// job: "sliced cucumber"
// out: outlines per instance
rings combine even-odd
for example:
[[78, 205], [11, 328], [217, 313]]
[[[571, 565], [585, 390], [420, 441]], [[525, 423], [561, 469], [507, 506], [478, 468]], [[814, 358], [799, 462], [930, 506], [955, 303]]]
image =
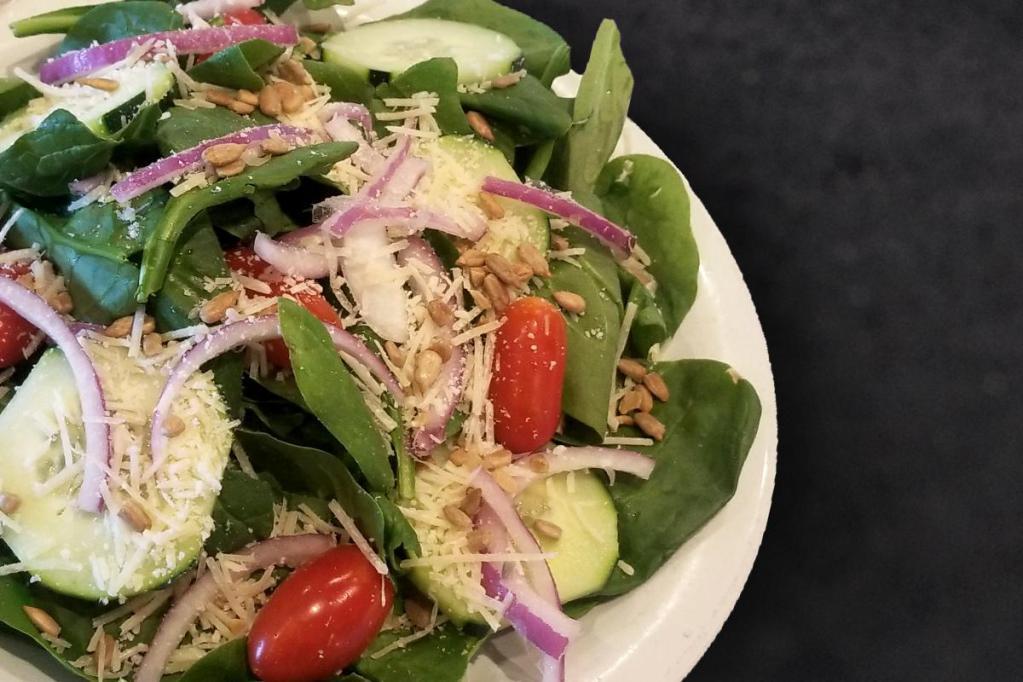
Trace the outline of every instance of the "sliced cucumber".
[[534, 535], [544, 551], [556, 554], [548, 562], [561, 599], [565, 603], [594, 593], [605, 585], [619, 558], [617, 513], [612, 500], [603, 482], [593, 473], [580, 471], [556, 475], [532, 485], [517, 498], [517, 506], [520, 514], [529, 525], [540, 518], [561, 528], [561, 537], [555, 540], [534, 531]]
[[321, 44], [325, 60], [348, 68], [368, 79], [376, 72], [390, 77], [397, 75], [414, 65], [432, 58], [451, 57], [458, 66], [460, 84], [482, 82], [513, 71], [523, 54], [521, 48], [506, 35], [475, 25], [438, 19], [399, 19], [367, 24], [331, 36]]
[[[173, 408], [186, 424], [183, 432], [173, 438], [165, 465], [149, 482], [121, 486], [118, 477], [137, 481], [150, 464], [145, 432], [165, 377], [159, 371], [142, 369], [123, 349], [86, 342], [105, 392], [107, 407], [126, 422], [111, 425], [114, 467], [119, 475], [108, 480], [107, 508], [98, 515], [77, 510], [83, 435], [79, 399], [71, 371], [63, 355], [55, 349], [44, 354], [0, 416], [0, 490], [20, 501], [3, 527], [3, 539], [31, 574], [55, 591], [90, 600], [129, 596], [164, 584], [193, 563], [212, 527], [211, 514], [231, 446], [231, 424], [224, 404], [209, 374], [194, 375]], [[138, 494], [152, 526], [141, 533], [129, 524], [132, 494]], [[72, 469], [66, 469], [64, 439], [72, 445]]]
[[[489, 175], [508, 180], [519, 180], [517, 174], [500, 151], [486, 143], [470, 136], [448, 136], [419, 144], [417, 155], [430, 161], [432, 169], [417, 187], [416, 201], [439, 212], [456, 217], [463, 215], [486, 219], [479, 205], [479, 196], [484, 179]], [[529, 242], [544, 254], [549, 246], [549, 220], [543, 212], [520, 202], [494, 197], [504, 210], [503, 218], [489, 220], [487, 233], [476, 246], [486, 252], [498, 252], [513, 260], [518, 258], [516, 251], [520, 244]]]
[[47, 95], [33, 99], [21, 109], [12, 113], [0, 123], [0, 151], [4, 150], [22, 135], [32, 131], [50, 114], [57, 109], [67, 110], [97, 134], [110, 135], [118, 131], [131, 121], [138, 109], [145, 104], [158, 102], [174, 87], [174, 76], [163, 63], [142, 63], [116, 70], [101, 77], [118, 82], [118, 88], [110, 92], [76, 84], [61, 86], [63, 95]]

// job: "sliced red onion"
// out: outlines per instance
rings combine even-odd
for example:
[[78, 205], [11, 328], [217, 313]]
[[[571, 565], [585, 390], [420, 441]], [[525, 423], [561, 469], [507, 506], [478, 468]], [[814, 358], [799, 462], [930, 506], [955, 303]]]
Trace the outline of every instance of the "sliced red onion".
[[[135, 682], [160, 682], [168, 661], [200, 613], [216, 598], [219, 588], [211, 572], [207, 572], [176, 600], [173, 606], [164, 616], [134, 677]], [[275, 538], [258, 543], [235, 554], [246, 559], [243, 570], [232, 572], [232, 579], [240, 579], [255, 571], [277, 566], [296, 568], [324, 554], [335, 546], [334, 540], [328, 535], [299, 535]]]
[[[153, 414], [150, 439], [154, 472], [162, 465], [165, 459], [168, 439], [164, 431], [164, 425], [176, 397], [189, 378], [207, 362], [239, 346], [251, 343], [258, 343], [282, 337], [277, 315], [270, 315], [245, 319], [219, 327], [205, 336], [183, 355], [172, 369], [164, 386]], [[333, 325], [324, 324], [336, 348], [360, 362], [383, 384], [399, 403], [404, 400], [404, 394], [397, 380], [390, 372], [385, 363], [355, 336]]]
[[99, 45], [70, 52], [45, 62], [40, 68], [40, 81], [49, 84], [59, 84], [84, 76], [125, 59], [133, 48], [147, 41], [165, 42], [173, 46], [178, 55], [214, 53], [244, 41], [260, 39], [282, 46], [293, 46], [299, 42], [299, 33], [293, 25], [239, 25], [160, 32], [125, 38]]
[[275, 124], [250, 128], [220, 137], [204, 141], [193, 147], [133, 171], [112, 187], [110, 193], [118, 202], [123, 203], [141, 195], [149, 190], [176, 179], [188, 173], [198, 171], [204, 168], [203, 152], [209, 147], [229, 143], [246, 145], [275, 137], [279, 137], [292, 144], [306, 144], [314, 140], [314, 133], [309, 130], [281, 124]]
[[470, 230], [466, 230], [463, 226], [443, 215], [429, 210], [403, 206], [385, 206], [373, 201], [366, 201], [343, 212], [335, 218], [324, 222], [324, 227], [336, 236], [342, 236], [357, 225], [362, 226], [371, 225], [376, 229], [390, 228], [399, 230], [407, 234], [414, 234], [428, 228], [475, 241], [482, 237], [486, 229], [485, 225], [475, 226]]
[[[422, 417], [422, 424], [414, 430], [410, 438], [413, 455], [424, 459], [444, 440], [446, 428], [464, 392], [465, 351], [460, 347], [453, 347], [450, 358], [443, 364], [436, 383], [445, 387], [442, 404], [429, 406]], [[414, 262], [423, 266], [427, 278], [434, 277], [444, 280], [446, 273], [443, 265], [436, 253], [426, 241], [417, 237], [409, 237], [408, 246], [398, 254], [398, 263], [403, 266], [408, 266]], [[410, 280], [414, 290], [425, 299], [430, 299], [434, 292], [423, 290], [420, 279], [414, 277]], [[449, 338], [454, 334], [450, 325], [440, 331], [442, 335]]]
[[101, 488], [106, 476], [106, 469], [110, 459], [110, 436], [102, 387], [91, 360], [80, 344], [75, 334], [58, 314], [39, 296], [12, 280], [0, 277], [0, 301], [51, 339], [63, 353], [71, 369], [79, 396], [85, 435], [84, 472], [82, 485], [79, 492], [78, 507], [84, 511], [98, 513], [102, 508]]
[[358, 122], [363, 129], [365, 135], [371, 133], [374, 129], [372, 116], [368, 108], [361, 104], [346, 102], [335, 102], [324, 107], [319, 114], [320, 120], [326, 123], [332, 119], [339, 117], [344, 120]]
[[284, 274], [310, 279], [321, 279], [330, 275], [330, 264], [328, 258], [324, 253], [283, 241], [276, 241], [261, 232], [256, 235], [252, 248], [259, 257]]
[[265, 0], [194, 0], [175, 7], [176, 11], [184, 17], [188, 18], [194, 15], [204, 19], [210, 19], [234, 11], [245, 9], [253, 9], [262, 5]]
[[560, 196], [549, 190], [513, 181], [509, 181], [494, 177], [487, 177], [481, 189], [488, 193], [526, 203], [565, 220], [591, 233], [618, 254], [630, 255], [636, 245], [636, 238], [630, 232], [572, 200]]
[[[645, 480], [649, 479], [657, 462], [652, 458], [634, 451], [597, 447], [575, 447], [557, 446], [548, 452], [535, 454], [518, 461], [525, 472], [526, 483], [559, 473], [587, 469], [600, 469], [631, 474]], [[537, 474], [530, 465], [530, 460], [541, 458], [546, 460], [545, 474]]]

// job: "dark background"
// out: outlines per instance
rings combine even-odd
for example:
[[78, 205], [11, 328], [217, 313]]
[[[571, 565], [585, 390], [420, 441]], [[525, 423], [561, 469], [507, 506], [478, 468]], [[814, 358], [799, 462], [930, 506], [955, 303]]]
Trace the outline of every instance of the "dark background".
[[637, 83], [632, 116], [682, 168], [722, 229], [750, 285], [770, 345], [780, 410], [779, 468], [774, 505], [761, 554], [735, 611], [690, 680], [1018, 680], [1023, 673], [1021, 430], [1023, 426], [1020, 278], [1023, 195], [1023, 7], [1017, 2], [763, 2], [759, 0], [506, 0], [560, 30], [573, 46], [575, 68], [582, 70], [600, 17], [616, 18]]

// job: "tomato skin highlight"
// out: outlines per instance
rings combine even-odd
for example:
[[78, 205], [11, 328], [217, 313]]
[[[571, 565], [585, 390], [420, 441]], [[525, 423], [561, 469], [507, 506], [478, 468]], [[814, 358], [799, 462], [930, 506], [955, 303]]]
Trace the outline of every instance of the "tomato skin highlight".
[[[223, 26], [244, 25], [258, 25], [267, 23], [266, 18], [261, 13], [254, 9], [244, 8], [225, 13], [222, 17]], [[208, 59], [213, 53], [208, 54], [196, 55], [195, 64], [200, 64]]]
[[[0, 370], [19, 364], [25, 360], [24, 352], [32, 343], [37, 329], [6, 305], [0, 304]], [[0, 277], [13, 280], [30, 272], [30, 266], [26, 263], [15, 263], [0, 265]]]
[[[250, 247], [238, 246], [226, 253], [225, 257], [228, 267], [234, 272], [262, 281], [272, 289], [270, 293], [260, 295], [279, 296], [286, 290], [285, 276], [261, 258]], [[322, 322], [342, 328], [342, 323], [337, 311], [321, 294], [304, 291], [292, 295], [298, 302]], [[291, 369], [290, 356], [283, 340], [275, 340], [264, 343], [268, 361], [278, 369]], [[297, 281], [301, 278], [290, 278]]]
[[329, 678], [358, 660], [377, 635], [391, 609], [395, 592], [390, 580], [378, 573], [354, 545], [341, 545], [300, 567], [282, 582], [256, 617], [249, 635], [247, 646], [249, 664], [256, 677], [265, 682], [312, 682]]
[[517, 300], [505, 310], [505, 324], [497, 331], [494, 373], [490, 389], [490, 398], [494, 407], [496, 441], [514, 454], [534, 452], [551, 440], [561, 419], [561, 405], [567, 352], [566, 325], [561, 312], [549, 302], [541, 298], [531, 297]]

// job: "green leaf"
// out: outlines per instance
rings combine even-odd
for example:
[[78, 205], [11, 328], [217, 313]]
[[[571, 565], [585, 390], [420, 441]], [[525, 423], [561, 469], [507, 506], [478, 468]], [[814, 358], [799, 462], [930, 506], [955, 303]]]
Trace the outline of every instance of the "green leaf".
[[[639, 243], [652, 260], [647, 270], [658, 282], [652, 302], [656, 310], [651, 309], [650, 296], [637, 291], [635, 301], [642, 304], [631, 337], [635, 352], [644, 357], [652, 344], [662, 342], [675, 331], [692, 306], [697, 293], [699, 264], [699, 253], [691, 231], [689, 194], [679, 173], [668, 161], [649, 156], [637, 155], [615, 159], [604, 170], [597, 183], [596, 193], [601, 199], [606, 217], [636, 234]], [[664, 329], [660, 329], [659, 318], [663, 321]]]
[[253, 478], [231, 465], [224, 472], [221, 491], [213, 510], [214, 530], [205, 543], [206, 554], [212, 556], [220, 552], [230, 553], [255, 541], [268, 538], [273, 528], [275, 498], [272, 486], [265, 481]]
[[325, 143], [300, 148], [278, 157], [259, 167], [247, 169], [243, 174], [223, 180], [211, 186], [191, 191], [170, 200], [159, 224], [147, 242], [143, 256], [139, 286], [136, 297], [142, 303], [161, 288], [180, 236], [188, 224], [200, 213], [214, 206], [252, 195], [256, 190], [279, 188], [302, 176], [320, 174], [351, 154], [358, 146], [354, 143]]
[[633, 77], [621, 51], [619, 31], [613, 21], [605, 20], [601, 25], [594, 43], [586, 70], [583, 76], [573, 110], [573, 126], [559, 147], [552, 170], [551, 183], [560, 188], [570, 191], [583, 201], [592, 196], [598, 177], [609, 159], [621, 135], [627, 115], [633, 87]]
[[283, 53], [284, 49], [265, 40], [255, 39], [237, 44], [213, 54], [206, 60], [189, 70], [189, 75], [199, 81], [234, 89], [246, 89], [256, 93], [264, 87], [264, 79], [259, 75], [259, 70], [273, 62]]
[[153, 0], [129, 0], [124, 2], [116, 2], [98, 5], [81, 15], [75, 23], [69, 27], [64, 39], [57, 48], [56, 55], [88, 47], [94, 43], [105, 43], [123, 38], [157, 32], [183, 28], [183, 19], [169, 4]]
[[[40, 588], [33, 592], [19, 576], [0, 576], [0, 623], [31, 639], [48, 653], [73, 675], [87, 679], [81, 670], [70, 665], [69, 661], [85, 653], [86, 646], [82, 645], [78, 633], [81, 617], [73, 613], [67, 627], [63, 619], [57, 621], [70, 630], [61, 634], [71, 637], [66, 640], [73, 644], [63, 655], [56, 652], [26, 616], [23, 607], [30, 606], [47, 609], [53, 607], [47, 599], [40, 600], [35, 596], [44, 591]], [[56, 617], [56, 613], [50, 613]]]
[[552, 277], [545, 295], [549, 297], [551, 291], [570, 291], [582, 296], [586, 303], [586, 311], [581, 315], [566, 315], [567, 333], [567, 358], [562, 403], [563, 410], [569, 416], [589, 429], [593, 433], [586, 440], [599, 441], [606, 431], [608, 407], [615, 364], [616, 341], [621, 322], [619, 307], [610, 295], [586, 269], [560, 261], [552, 265]]
[[537, 145], [534, 149], [525, 168], [522, 173], [523, 176], [531, 180], [542, 180], [550, 166], [556, 146], [556, 140], [550, 140]]
[[314, 81], [330, 88], [330, 96], [332, 101], [340, 101], [360, 103], [369, 106], [373, 99], [374, 89], [363, 76], [351, 70], [339, 65], [307, 59], [301, 62]]
[[[449, 58], [435, 58], [414, 65], [388, 83], [380, 85], [377, 89], [377, 98], [382, 100], [386, 98], [407, 98], [417, 93], [428, 92], [437, 94], [440, 101], [434, 116], [443, 134], [467, 135], [473, 132], [462, 109], [457, 88], [458, 70], [455, 61]], [[382, 108], [381, 102], [377, 108]]]
[[329, 7], [337, 5], [344, 6], [351, 6], [355, 0], [303, 0], [304, 5], [309, 9], [314, 10], [329, 8]]
[[489, 0], [430, 0], [422, 5], [400, 16], [402, 17], [437, 18], [479, 25], [507, 35], [522, 49], [526, 69], [548, 86], [556, 77], [568, 72], [570, 65], [568, 46], [564, 39], [549, 27], [527, 15]]
[[478, 111], [484, 114], [493, 122], [499, 121], [507, 126], [519, 146], [562, 137], [572, 127], [571, 102], [560, 98], [533, 76], [528, 75], [517, 84], [508, 88], [489, 90], [483, 93], [460, 93], [461, 103], [466, 109]]
[[340, 357], [322, 323], [303, 307], [288, 299], [280, 299], [279, 312], [282, 335], [288, 347], [297, 384], [309, 409], [344, 447], [356, 462], [372, 491], [390, 492], [395, 482], [390, 460], [390, 451], [387, 441], [376, 425], [362, 395]]
[[400, 566], [401, 560], [406, 557], [399, 556], [399, 551], [403, 549], [406, 554], [421, 555], [421, 549], [416, 532], [397, 506], [387, 498], [376, 494], [374, 498], [383, 515], [386, 532], [386, 538], [383, 549], [391, 565], [395, 567]]
[[69, 194], [68, 184], [74, 180], [94, 175], [107, 166], [116, 145], [114, 141], [99, 138], [73, 115], [65, 110], [55, 110], [33, 131], [21, 136], [0, 155], [0, 187], [22, 194], [43, 197], [63, 197]]
[[671, 392], [671, 399], [666, 403], [657, 403], [652, 413], [667, 427], [664, 440], [651, 448], [637, 448], [657, 461], [651, 480], [645, 481], [621, 475], [609, 489], [619, 513], [619, 540], [621, 559], [635, 569], [635, 575], [627, 575], [617, 568], [600, 594], [601, 599], [621, 594], [644, 582], [689, 538], [717, 513], [734, 494], [740, 473], [759, 426], [761, 406], [754, 388], [726, 365], [715, 361], [688, 360], [661, 364], [655, 368], [664, 378]]
[[19, 78], [0, 78], [0, 121], [9, 114], [21, 108], [32, 99], [38, 96], [38, 93], [29, 85], [20, 79]]
[[161, 288], [153, 298], [153, 313], [159, 328], [166, 332], [198, 323], [192, 313], [212, 297], [226, 290], [226, 287], [210, 291], [206, 289], [207, 281], [228, 277], [229, 273], [221, 247], [209, 220], [201, 216], [189, 224], [182, 234], [179, 244], [168, 267], [167, 275]]
[[431, 634], [378, 658], [373, 658], [372, 654], [391, 644], [401, 636], [407, 636], [410, 632], [390, 631], [379, 635], [356, 666], [356, 671], [374, 682], [411, 682], [422, 680], [433, 682], [460, 682], [465, 676], [469, 662], [485, 641], [486, 635], [460, 630], [448, 623], [439, 627]]
[[162, 155], [170, 155], [193, 147], [203, 141], [220, 137], [256, 125], [263, 125], [273, 121], [257, 113], [245, 118], [224, 108], [204, 109], [191, 110], [179, 107], [173, 107], [168, 110], [166, 117], [159, 122], [157, 133], [157, 141]]
[[10, 28], [14, 36], [20, 38], [43, 34], [61, 34], [66, 33], [77, 23], [80, 18], [93, 9], [96, 5], [84, 5], [64, 8], [22, 19], [11, 23]]
[[239, 638], [222, 645], [204, 656], [185, 673], [179, 676], [167, 676], [162, 679], [168, 682], [208, 682], [212, 680], [219, 682], [248, 682], [255, 679], [248, 666], [247, 649], [247, 638]]
[[121, 141], [117, 152], [142, 153], [155, 147], [158, 127], [162, 111], [159, 104], [151, 104], [140, 108], [132, 119], [116, 136]]

